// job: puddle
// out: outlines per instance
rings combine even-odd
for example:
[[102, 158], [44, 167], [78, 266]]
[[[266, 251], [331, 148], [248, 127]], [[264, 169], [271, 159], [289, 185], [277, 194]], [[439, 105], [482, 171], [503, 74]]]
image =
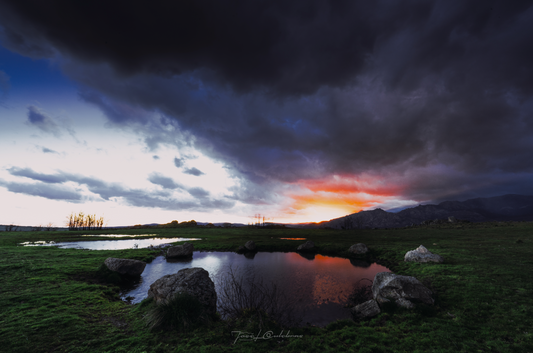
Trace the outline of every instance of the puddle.
[[170, 243], [181, 241], [186, 241], [201, 240], [201, 238], [151, 238], [147, 239], [110, 240], [86, 241], [72, 242], [57, 242], [59, 243], [41, 241], [20, 243], [20, 245], [29, 246], [57, 246], [61, 248], [74, 248], [79, 249], [102, 250], [117, 250], [137, 248], [160, 247], [170, 246]]
[[58, 245], [53, 241], [36, 241], [34, 242], [24, 242], [19, 244], [19, 245], [30, 246], [35, 246], [52, 245]]
[[335, 320], [351, 318], [349, 309], [342, 307], [347, 303], [347, 299], [355, 284], [364, 277], [373, 281], [375, 274], [382, 272], [391, 272], [386, 267], [376, 264], [354, 261], [348, 259], [317, 255], [312, 260], [294, 252], [290, 253], [277, 253], [259, 252], [252, 258], [230, 252], [203, 252], [195, 251], [191, 260], [167, 262], [163, 256], [155, 258], [152, 263], [147, 264], [140, 281], [133, 288], [122, 294], [122, 299], [130, 297], [132, 303], [138, 303], [147, 297], [147, 293], [151, 284], [165, 275], [175, 273], [184, 268], [201, 267], [208, 271], [214, 283], [219, 298], [224, 285], [223, 277], [231, 268], [236, 277], [241, 276], [245, 279], [262, 279], [263, 284], [275, 283], [280, 291], [292, 298], [299, 298], [297, 310], [302, 317], [302, 324], [310, 323], [314, 325], [323, 326]]
[[123, 234], [85, 234], [80, 236], [85, 236], [104, 237], [133, 237], [152, 236], [157, 236], [157, 234], [137, 234], [133, 235]]
[[287, 240], [305, 240], [308, 238], [280, 238], [278, 239]]

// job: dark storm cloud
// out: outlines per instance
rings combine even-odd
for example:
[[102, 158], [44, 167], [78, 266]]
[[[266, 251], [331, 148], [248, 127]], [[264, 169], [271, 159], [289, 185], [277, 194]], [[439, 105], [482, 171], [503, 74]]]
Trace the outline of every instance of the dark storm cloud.
[[241, 1], [234, 2], [213, 0], [180, 2], [155, 1], [138, 5], [95, 1], [89, 4], [69, 1], [57, 1], [52, 5], [33, 0], [3, 1], [1, 22], [5, 28], [4, 41], [8, 47], [31, 56], [50, 56], [57, 50], [82, 61], [96, 63], [106, 62], [123, 75], [145, 72], [169, 76], [201, 69], [207, 78], [228, 83], [240, 92], [253, 88], [265, 88], [274, 94], [290, 94], [311, 93], [323, 85], [335, 86], [345, 84], [364, 66], [367, 56], [379, 36], [390, 34], [404, 20], [377, 31], [378, 27], [397, 17], [394, 12], [400, 10], [412, 21], [419, 22], [431, 11], [431, 5], [413, 1], [399, 5], [372, 8], [362, 1], [308, 1], [288, 2], [283, 0]]
[[204, 173], [198, 169], [194, 167], [191, 168], [186, 169], [182, 172], [184, 173], [196, 176], [200, 176], [206, 174]]
[[[184, 197], [177, 198], [173, 195], [165, 191], [160, 191], [126, 188], [117, 183], [109, 183], [96, 178], [67, 173], [60, 171], [55, 174], [45, 174], [36, 172], [29, 168], [12, 167], [6, 170], [12, 175], [36, 180], [42, 183], [28, 184], [0, 181], [0, 186], [6, 187], [9, 191], [19, 193], [69, 201], [78, 201], [82, 199], [81, 193], [72, 191], [62, 184], [68, 182], [73, 182], [86, 187], [89, 191], [105, 200], [110, 200], [114, 198], [120, 198], [130, 205], [140, 207], [150, 207], [174, 210], [207, 211], [211, 209], [231, 209], [235, 203], [232, 199], [220, 199], [208, 198], [209, 193], [201, 188], [182, 189], [195, 198], [191, 200]], [[152, 174], [149, 179], [152, 183], [162, 186], [166, 189], [181, 189], [182, 187], [171, 179], [157, 174]]]
[[8, 94], [10, 87], [10, 82], [9, 77], [4, 71], [0, 70], [0, 103], [2, 103], [6, 98]]
[[57, 2], [55, 6], [32, 1], [13, 1], [0, 6], [0, 22], [4, 28], [4, 44], [13, 50], [37, 57], [61, 55], [66, 73], [88, 87], [79, 97], [99, 107], [113, 124], [138, 131], [152, 150], [162, 143], [179, 145], [190, 144], [213, 158], [224, 161], [234, 177], [242, 181], [232, 196], [241, 200], [272, 202], [263, 190], [280, 191], [281, 183], [339, 175], [376, 174], [402, 186], [405, 199], [429, 200], [452, 195], [528, 190], [532, 185], [533, 162], [529, 152], [533, 147], [533, 1], [500, 2], [492, 1], [391, 1], [369, 2], [363, 1], [231, 2], [152, 3], [141, 8], [134, 5], [118, 9], [113, 4]]

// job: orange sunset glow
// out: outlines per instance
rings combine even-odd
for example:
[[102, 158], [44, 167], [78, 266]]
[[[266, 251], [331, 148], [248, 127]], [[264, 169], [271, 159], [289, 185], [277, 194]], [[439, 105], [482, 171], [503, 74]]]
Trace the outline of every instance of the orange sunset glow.
[[316, 180], [301, 180], [297, 183], [301, 188], [301, 193], [292, 193], [287, 195], [292, 201], [289, 206], [285, 211], [288, 215], [305, 214], [309, 221], [318, 222], [358, 212], [381, 204], [401, 193], [402, 189], [400, 186], [387, 184], [382, 177], [366, 175], [356, 176], [343, 176], [335, 175], [324, 179]]

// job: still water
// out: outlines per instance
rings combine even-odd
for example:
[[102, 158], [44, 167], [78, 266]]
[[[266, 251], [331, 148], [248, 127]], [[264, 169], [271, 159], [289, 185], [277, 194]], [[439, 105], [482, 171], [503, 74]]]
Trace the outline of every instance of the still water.
[[210, 277], [214, 282], [218, 297], [224, 285], [223, 277], [231, 268], [234, 274], [245, 279], [262, 279], [264, 284], [275, 283], [280, 290], [292, 298], [298, 298], [297, 312], [302, 316], [302, 324], [310, 323], [314, 325], [323, 326], [338, 319], [351, 318], [349, 309], [343, 307], [347, 302], [348, 297], [356, 283], [361, 279], [366, 278], [372, 280], [377, 272], [391, 272], [386, 267], [376, 264], [372, 264], [340, 258], [318, 255], [311, 257], [304, 257], [297, 253], [275, 253], [261, 252], [249, 257], [231, 252], [204, 252], [194, 251], [192, 259], [176, 262], [168, 262], [161, 256], [154, 259], [152, 263], [148, 264], [141, 276], [141, 280], [133, 289], [123, 293], [122, 298], [130, 297], [131, 303], [138, 303], [147, 297], [147, 293], [151, 284], [163, 276], [175, 273], [184, 268], [199, 267], [203, 268], [209, 272]]
[[116, 240], [81, 241], [77, 242], [57, 242], [59, 243], [41, 241], [20, 243], [20, 245], [29, 246], [57, 246], [61, 248], [74, 248], [79, 249], [102, 250], [117, 250], [137, 248], [147, 248], [152, 246], [154, 247], [168, 245], [173, 242], [186, 241], [201, 240], [201, 238], [150, 238], [146, 239], [138, 239]]

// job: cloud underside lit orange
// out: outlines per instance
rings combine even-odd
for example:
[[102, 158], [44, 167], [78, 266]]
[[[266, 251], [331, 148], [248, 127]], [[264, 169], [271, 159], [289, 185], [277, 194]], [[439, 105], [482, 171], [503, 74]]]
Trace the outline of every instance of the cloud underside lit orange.
[[324, 210], [330, 210], [326, 213], [334, 218], [361, 211], [361, 210], [375, 206], [400, 195], [403, 188], [397, 185], [393, 185], [385, 182], [383, 178], [379, 177], [366, 176], [334, 176], [319, 180], [300, 180], [298, 183], [301, 189], [301, 193], [294, 193], [287, 195], [292, 201], [286, 212], [290, 214], [305, 213], [315, 222], [325, 220]]

